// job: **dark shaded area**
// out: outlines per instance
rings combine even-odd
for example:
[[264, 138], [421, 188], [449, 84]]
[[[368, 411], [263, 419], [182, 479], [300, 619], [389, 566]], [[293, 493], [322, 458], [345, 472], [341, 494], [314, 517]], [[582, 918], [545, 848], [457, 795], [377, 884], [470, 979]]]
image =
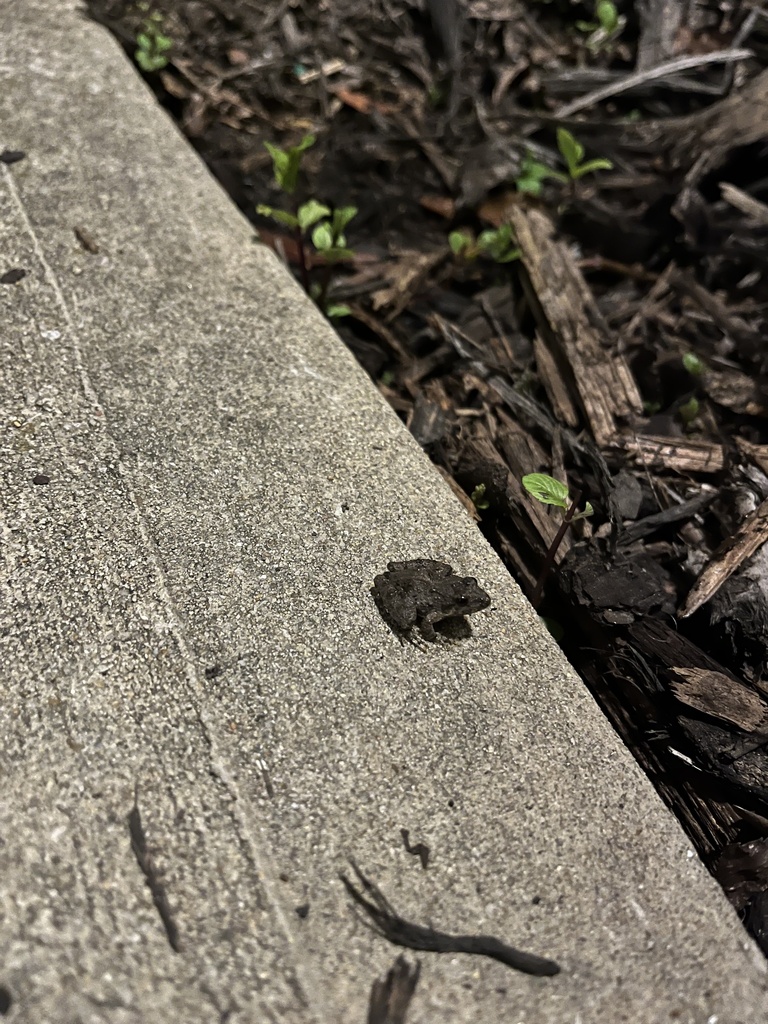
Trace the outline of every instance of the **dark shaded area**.
[[171, 948], [177, 953], [182, 952], [179, 934], [165, 889], [155, 864], [153, 856], [149, 849], [140, 814], [138, 803], [135, 803], [128, 817], [128, 823], [131, 840], [131, 847], [145, 879]]
[[0, 986], [0, 1014], [5, 1015], [9, 1012], [13, 1004], [13, 999], [9, 989], [4, 986]]
[[427, 871], [431, 850], [427, 844], [420, 842], [413, 844], [410, 841], [410, 833], [408, 829], [401, 829], [400, 832], [406, 852], [413, 856], [418, 856], [423, 870]]
[[[299, 274], [302, 250], [310, 284], [351, 312], [334, 322], [345, 342], [446, 478], [529, 596], [561, 523], [557, 510], [534, 502], [519, 482], [526, 473], [547, 472], [592, 503], [596, 513], [564, 534], [540, 611], [559, 626], [566, 653], [764, 947], [768, 862], [744, 853], [768, 842], [768, 551], [768, 245], [768, 18], [748, 2], [680, 4], [664, 0], [617, 0], [613, 31], [599, 28], [592, 2], [501, 0], [376, 0], [250, 4], [240, 0], [159, 0], [151, 6], [171, 43], [167, 65], [147, 75], [155, 93], [265, 241]], [[332, 264], [287, 229], [255, 212], [259, 203], [287, 209], [310, 198], [359, 210], [345, 232], [352, 255]], [[107, 25], [133, 57], [148, 12], [125, 0], [88, 0], [89, 14]], [[309, 132], [318, 140], [306, 153], [294, 200], [280, 194], [264, 142], [294, 146]], [[566, 127], [584, 148], [583, 160], [608, 159], [613, 166], [571, 180], [555, 132]], [[480, 244], [483, 232], [503, 230], [520, 255], [509, 263]], [[434, 628], [417, 607], [412, 626]], [[465, 231], [458, 255], [450, 234]]]
[[420, 967], [418, 963], [412, 966], [401, 954], [395, 961], [383, 981], [379, 979], [375, 980], [371, 988], [367, 1024], [405, 1024], [408, 1008], [414, 996], [420, 975]]

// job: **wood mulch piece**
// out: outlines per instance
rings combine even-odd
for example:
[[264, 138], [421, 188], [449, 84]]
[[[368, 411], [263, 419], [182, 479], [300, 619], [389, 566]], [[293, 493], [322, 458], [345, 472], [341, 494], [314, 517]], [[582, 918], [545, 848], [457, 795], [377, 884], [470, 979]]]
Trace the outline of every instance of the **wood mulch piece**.
[[[724, 5], [631, 0], [617, 4], [623, 22], [613, 39], [578, 23], [593, 21], [592, 5], [496, 0], [400, 0], [248, 3], [244, 0], [155, 0], [165, 34], [174, 41], [166, 67], [148, 76], [160, 99], [266, 241], [296, 267], [296, 241], [254, 212], [258, 203], [281, 206], [264, 141], [290, 146], [312, 131], [318, 143], [306, 154], [301, 196], [360, 209], [346, 233], [355, 256], [332, 268], [310, 260], [310, 274], [331, 275], [331, 297], [353, 311], [336, 323], [342, 337], [452, 485], [523, 588], [531, 593], [560, 520], [528, 496], [520, 481], [527, 472], [548, 472], [591, 501], [596, 515], [576, 523], [559, 550], [542, 611], [561, 625], [563, 647], [764, 948], [768, 951], [768, 287], [768, 19], [759, 7], [740, 0]], [[547, 177], [536, 196], [515, 187], [532, 160], [563, 172], [554, 133], [566, 126], [586, 148], [586, 158], [607, 157], [614, 166], [566, 185]], [[521, 258], [509, 263], [455, 258], [447, 237], [456, 228], [479, 231], [511, 225]], [[88, 10], [132, 52], [146, 12], [125, 0], [87, 0]]]

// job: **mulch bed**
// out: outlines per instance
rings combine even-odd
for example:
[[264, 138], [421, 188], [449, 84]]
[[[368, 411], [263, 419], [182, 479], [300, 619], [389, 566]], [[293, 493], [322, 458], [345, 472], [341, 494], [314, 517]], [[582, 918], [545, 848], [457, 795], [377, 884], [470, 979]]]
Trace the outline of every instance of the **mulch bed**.
[[[317, 143], [305, 153], [298, 197], [359, 208], [346, 233], [352, 256], [330, 264], [317, 252], [306, 257], [307, 276], [351, 312], [335, 322], [341, 336], [454, 488], [522, 587], [531, 594], [561, 519], [526, 493], [520, 479], [532, 471], [552, 474], [595, 507], [564, 536], [541, 608], [603, 708], [684, 827], [758, 940], [768, 951], [768, 545], [768, 285], [768, 16], [750, 3], [619, 2], [615, 32], [600, 32], [592, 2], [508, 0], [326, 0], [158, 0], [149, 7], [117, 0], [88, 0], [89, 14], [109, 27], [132, 56], [150, 13], [172, 43], [165, 67], [147, 75], [159, 98], [259, 232], [299, 274], [300, 250], [292, 232], [255, 213], [258, 203], [290, 208], [274, 181], [265, 142], [290, 147], [312, 132]], [[585, 159], [606, 158], [613, 166], [568, 182], [549, 176], [525, 192], [532, 166], [565, 172], [555, 139], [563, 126], [585, 147]], [[448, 234], [463, 229], [470, 239], [510, 224], [520, 258], [503, 264], [476, 250], [455, 255]]]

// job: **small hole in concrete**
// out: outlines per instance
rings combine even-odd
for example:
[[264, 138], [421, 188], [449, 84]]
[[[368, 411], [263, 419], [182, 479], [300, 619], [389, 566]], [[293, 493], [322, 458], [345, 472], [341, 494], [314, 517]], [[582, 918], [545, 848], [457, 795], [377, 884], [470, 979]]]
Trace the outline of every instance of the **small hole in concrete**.
[[13, 1001], [10, 991], [4, 986], [0, 985], [0, 1013], [4, 1016], [8, 1013], [12, 1005]]

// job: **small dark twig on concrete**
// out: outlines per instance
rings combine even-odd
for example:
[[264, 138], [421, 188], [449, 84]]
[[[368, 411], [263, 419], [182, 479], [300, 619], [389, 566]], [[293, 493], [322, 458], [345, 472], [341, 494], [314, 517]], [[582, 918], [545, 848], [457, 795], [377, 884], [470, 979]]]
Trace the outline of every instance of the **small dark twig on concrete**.
[[348, 893], [355, 903], [364, 910], [379, 934], [394, 944], [408, 949], [442, 953], [465, 953], [489, 957], [524, 973], [536, 976], [554, 976], [560, 972], [560, 967], [554, 961], [518, 950], [491, 936], [479, 935], [453, 935], [408, 922], [399, 916], [383, 894], [360, 870], [354, 862], [350, 862], [362, 888], [360, 889], [342, 873], [340, 877]]

